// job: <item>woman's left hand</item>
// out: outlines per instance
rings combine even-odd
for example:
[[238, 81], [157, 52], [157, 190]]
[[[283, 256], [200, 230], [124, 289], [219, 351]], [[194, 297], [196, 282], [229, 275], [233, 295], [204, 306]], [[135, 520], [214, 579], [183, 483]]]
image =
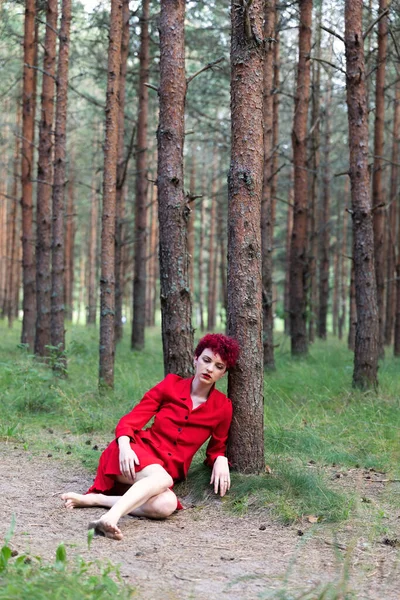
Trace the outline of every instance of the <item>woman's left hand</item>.
[[210, 484], [214, 484], [214, 491], [217, 495], [218, 491], [222, 498], [230, 488], [230, 475], [228, 462], [227, 458], [223, 456], [218, 456], [214, 463], [211, 477]]

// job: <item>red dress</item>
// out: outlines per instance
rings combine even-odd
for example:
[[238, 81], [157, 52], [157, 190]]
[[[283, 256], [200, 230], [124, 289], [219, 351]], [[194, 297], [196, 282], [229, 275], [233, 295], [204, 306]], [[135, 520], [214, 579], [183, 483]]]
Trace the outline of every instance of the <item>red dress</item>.
[[[183, 379], [177, 375], [169, 374], [164, 380], [148, 391], [131, 412], [121, 418], [116, 428], [116, 438], [101, 455], [95, 480], [88, 492], [106, 492], [114, 486], [115, 480], [113, 476], [121, 474], [119, 466], [119, 450], [117, 439], [122, 436], [131, 437], [131, 447], [138, 457], [140, 464], [134, 468], [138, 471], [151, 464], [161, 464], [176, 482], [185, 478], [194, 455], [206, 440], [210, 438], [207, 448], [205, 463], [212, 467], [217, 456], [225, 456], [226, 444], [232, 417], [232, 402], [223, 394], [213, 387], [206, 402], [194, 410], [190, 394], [192, 379]], [[154, 415], [155, 419], [150, 428], [142, 429]]]

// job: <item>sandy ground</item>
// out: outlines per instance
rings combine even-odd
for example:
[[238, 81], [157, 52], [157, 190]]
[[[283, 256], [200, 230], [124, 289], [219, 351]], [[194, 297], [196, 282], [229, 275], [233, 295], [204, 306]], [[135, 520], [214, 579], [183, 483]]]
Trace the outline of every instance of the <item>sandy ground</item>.
[[[85, 560], [104, 559], [120, 565], [121, 574], [137, 591], [135, 597], [145, 600], [207, 600], [226, 599], [251, 600], [273, 597], [278, 590], [291, 590], [295, 599], [306, 590], [310, 591], [308, 598], [318, 598], [317, 586], [344, 582], [352, 598], [378, 600], [400, 600], [400, 511], [390, 513], [391, 532], [397, 526], [397, 538], [390, 537], [391, 546], [384, 542], [384, 534], [371, 535], [371, 528], [357, 518], [338, 527], [304, 522], [287, 528], [273, 520], [266, 510], [240, 517], [228, 513], [219, 499], [181, 511], [165, 521], [159, 522], [126, 517], [120, 522], [125, 537], [121, 542], [95, 537], [89, 551], [87, 545], [87, 523], [102, 514], [102, 508], [65, 510], [59, 496], [64, 490], [85, 491], [92, 482], [86, 471], [72, 461], [45, 455], [33, 456], [19, 445], [0, 443], [0, 536], [2, 540], [9, 527], [14, 513], [17, 525], [10, 545], [17, 551], [41, 556], [53, 562], [57, 546], [62, 542], [66, 544], [68, 559], [80, 554]], [[361, 497], [377, 498], [387, 484], [371, 482], [367, 474], [358, 471], [332, 482], [334, 486], [353, 488], [356, 484]]]

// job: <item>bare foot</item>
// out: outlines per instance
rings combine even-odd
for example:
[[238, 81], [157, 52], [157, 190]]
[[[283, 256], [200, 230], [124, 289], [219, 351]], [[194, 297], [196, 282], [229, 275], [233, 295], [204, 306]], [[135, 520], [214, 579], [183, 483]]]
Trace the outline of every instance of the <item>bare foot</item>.
[[90, 522], [87, 529], [94, 529], [96, 535], [102, 536], [117, 540], [122, 540], [123, 536], [122, 532], [117, 526], [106, 521], [102, 519]]
[[93, 493], [84, 495], [71, 492], [69, 492], [61, 495], [61, 499], [65, 501], [65, 508], [72, 509], [78, 507], [83, 507], [98, 506], [98, 498], [99, 494], [95, 494]]

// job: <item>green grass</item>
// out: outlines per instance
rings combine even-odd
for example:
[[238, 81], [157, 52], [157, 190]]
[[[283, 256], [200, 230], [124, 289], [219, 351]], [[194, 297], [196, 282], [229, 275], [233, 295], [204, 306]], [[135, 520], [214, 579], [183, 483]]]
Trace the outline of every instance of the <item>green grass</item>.
[[[266, 463], [272, 468], [272, 474], [258, 477], [234, 474], [231, 492], [224, 501], [229, 508], [239, 512], [255, 506], [267, 506], [272, 513], [285, 522], [292, 522], [304, 515], [316, 515], [322, 521], [339, 521], [348, 517], [355, 505], [355, 497], [339, 493], [331, 489], [326, 467], [335, 464], [337, 468], [362, 467], [385, 471], [388, 477], [398, 478], [400, 474], [400, 394], [399, 361], [388, 355], [379, 370], [380, 383], [379, 392], [360, 393], [351, 388], [353, 357], [344, 344], [333, 338], [313, 345], [307, 358], [300, 360], [291, 359], [288, 341], [281, 337], [276, 355], [277, 370], [265, 375], [265, 435]], [[115, 370], [115, 391], [98, 393], [98, 332], [78, 325], [67, 332], [68, 378], [55, 377], [50, 369], [29, 356], [25, 348], [18, 345], [18, 330], [10, 331], [0, 322], [2, 345], [0, 357], [0, 387], [2, 394], [0, 413], [0, 439], [19, 444], [31, 452], [47, 451], [63, 460], [78, 460], [93, 472], [96, 466], [101, 446], [112, 439], [115, 423], [142, 397], [143, 393], [163, 378], [163, 364], [159, 331], [147, 331], [146, 349], [140, 353], [130, 351], [127, 332], [117, 351]], [[204, 449], [194, 461], [188, 481], [178, 488], [182, 494], [189, 493], [198, 498], [205, 498], [209, 489], [209, 470], [202, 465]]]

